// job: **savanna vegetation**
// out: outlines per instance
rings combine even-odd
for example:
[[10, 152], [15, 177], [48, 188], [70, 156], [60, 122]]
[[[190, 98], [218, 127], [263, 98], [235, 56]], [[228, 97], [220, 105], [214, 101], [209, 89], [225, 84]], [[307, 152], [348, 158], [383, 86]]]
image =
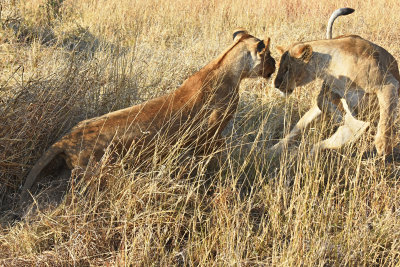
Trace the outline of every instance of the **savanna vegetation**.
[[20, 189], [29, 170], [46, 149], [79, 121], [139, 103], [177, 88], [185, 79], [210, 61], [231, 44], [234, 29], [241, 26], [259, 38], [271, 37], [272, 56], [278, 61], [277, 45], [288, 45], [293, 42], [324, 38], [329, 15], [337, 8], [347, 6], [356, 9], [355, 13], [336, 20], [332, 35], [357, 34], [385, 48], [400, 61], [400, 2], [396, 0], [359, 1], [274, 0], [265, 1], [127, 0], [1, 0], [0, 17], [0, 264], [6, 266], [297, 266], [397, 266], [400, 261], [400, 163], [363, 155], [372, 148], [374, 127], [356, 143], [335, 151], [325, 151], [310, 158], [311, 145], [333, 131], [330, 122], [315, 122], [294, 145], [279, 156], [268, 154], [268, 149], [287, 133], [297, 120], [312, 104], [322, 83], [316, 82], [296, 89], [290, 97], [283, 97], [273, 86], [272, 80], [250, 79], [241, 84], [239, 107], [233, 120], [224, 131], [228, 143], [208, 156], [184, 157], [180, 144], [166, 148], [168, 156], [160, 158], [156, 154], [149, 168], [137, 168], [128, 154], [113, 164], [105, 159], [85, 172], [84, 180], [72, 175], [68, 191], [59, 205], [37, 209], [21, 220], [14, 220]]

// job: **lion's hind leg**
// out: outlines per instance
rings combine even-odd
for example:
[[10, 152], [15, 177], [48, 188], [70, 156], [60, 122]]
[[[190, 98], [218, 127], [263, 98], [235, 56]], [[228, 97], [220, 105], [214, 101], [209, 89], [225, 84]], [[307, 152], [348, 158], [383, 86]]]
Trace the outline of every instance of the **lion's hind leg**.
[[397, 112], [398, 99], [399, 81], [390, 75], [386, 80], [388, 83], [382, 86], [376, 94], [378, 98], [380, 111], [379, 118], [377, 133], [375, 137], [375, 143], [376, 149], [379, 155], [390, 154], [392, 151], [392, 144], [394, 137], [394, 123], [396, 118]]

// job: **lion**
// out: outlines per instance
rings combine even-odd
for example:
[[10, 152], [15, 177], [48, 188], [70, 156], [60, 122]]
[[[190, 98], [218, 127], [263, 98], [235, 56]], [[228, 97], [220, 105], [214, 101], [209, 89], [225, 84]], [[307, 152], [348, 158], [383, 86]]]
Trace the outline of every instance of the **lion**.
[[400, 80], [398, 66], [394, 57], [385, 49], [356, 35], [340, 36], [331, 40], [333, 23], [338, 16], [350, 14], [355, 10], [347, 8], [342, 8], [333, 13], [328, 24], [327, 35], [329, 39], [294, 43], [287, 49], [276, 47], [281, 55], [278, 70], [273, 85], [288, 96], [296, 87], [305, 85], [317, 79], [321, 79], [323, 83], [317, 99], [317, 103], [299, 120], [290, 133], [270, 149], [275, 152], [279, 152], [293, 141], [295, 137], [322, 113], [342, 124], [330, 138], [319, 142], [313, 146], [312, 154], [321, 149], [336, 149], [355, 141], [369, 128], [370, 123], [354, 118], [371, 109], [372, 98], [376, 98], [379, 106], [379, 120], [374, 142], [377, 154], [383, 156], [393, 151], [394, 123], [396, 117]]
[[236, 111], [239, 97], [239, 86], [242, 79], [247, 78], [261, 77], [269, 79], [275, 69], [275, 60], [271, 57], [269, 48], [270, 38], [261, 40], [251, 35], [245, 30], [240, 28], [233, 33], [233, 43], [219, 56], [183, 82], [179, 88], [166, 95], [149, 100], [141, 104], [112, 112], [105, 115], [82, 121], [75, 126], [64, 136], [47, 150], [31, 169], [22, 188], [21, 203], [26, 202], [30, 195], [29, 191], [38, 180], [42, 171], [57, 158], [61, 158], [68, 169], [83, 168], [93, 161], [98, 162], [103, 157], [105, 150], [111, 148], [118, 155], [132, 153], [142, 160], [153, 153], [156, 145], [157, 138], [162, 137], [170, 146], [179, 141], [188, 147], [195, 146], [200, 151], [207, 152], [210, 147], [216, 146], [221, 139], [221, 133]]

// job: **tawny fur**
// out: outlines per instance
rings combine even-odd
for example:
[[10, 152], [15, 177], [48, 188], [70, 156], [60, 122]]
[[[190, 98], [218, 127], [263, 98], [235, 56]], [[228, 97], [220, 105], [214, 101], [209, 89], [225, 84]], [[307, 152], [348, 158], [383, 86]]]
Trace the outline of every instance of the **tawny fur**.
[[[345, 117], [341, 99], [345, 100], [351, 113], [355, 114], [368, 108], [364, 105], [369, 96], [376, 96], [378, 100], [380, 115], [377, 132], [375, 139], [375, 146], [379, 155], [384, 155], [392, 152], [392, 144], [394, 132], [394, 121], [396, 116], [400, 83], [400, 77], [397, 63], [394, 57], [383, 48], [356, 35], [342, 36], [333, 39], [312, 41], [308, 42], [299, 42], [292, 45], [287, 49], [277, 48], [282, 54], [274, 86], [287, 94], [291, 93], [295, 87], [304, 85], [318, 78], [323, 80], [323, 85], [317, 100], [317, 104], [301, 118], [290, 134], [273, 147], [273, 150], [280, 150], [291, 142], [294, 137], [322, 112], [328, 113], [340, 121]], [[327, 148], [337, 148], [332, 145]], [[368, 127], [362, 127], [363, 131]], [[349, 136], [347, 140], [353, 140]], [[345, 140], [339, 144], [345, 144]]]
[[262, 41], [250, 35], [245, 30], [241, 29], [234, 32], [234, 43], [219, 56], [185, 81], [180, 88], [166, 95], [148, 101], [144, 103], [80, 122], [67, 134], [49, 148], [34, 166], [28, 175], [24, 185], [21, 199], [26, 198], [28, 192], [36, 181], [40, 173], [55, 156], [62, 156], [70, 169], [78, 167], [84, 168], [90, 160], [99, 161], [108, 147], [112, 146], [116, 153], [122, 155], [129, 150], [134, 155], [142, 155], [145, 148], [150, 154], [156, 139], [161, 136], [171, 144], [178, 141], [191, 146], [212, 146], [214, 140], [218, 140], [223, 130], [236, 111], [238, 100], [238, 90], [240, 82], [243, 78], [260, 77], [269, 78], [275, 69], [275, 60], [270, 56], [269, 45], [269, 39]]

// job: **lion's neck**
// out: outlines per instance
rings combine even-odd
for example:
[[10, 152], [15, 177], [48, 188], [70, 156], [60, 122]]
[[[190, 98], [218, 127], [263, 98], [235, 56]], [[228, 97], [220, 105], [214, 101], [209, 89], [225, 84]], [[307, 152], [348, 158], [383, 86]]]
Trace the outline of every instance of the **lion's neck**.
[[248, 65], [246, 61], [245, 63], [245, 58], [244, 54], [240, 51], [231, 52], [229, 55], [227, 55], [223, 61], [217, 66], [219, 67], [214, 67], [213, 71], [213, 79], [214, 81], [210, 84], [214, 84], [211, 89], [213, 91], [220, 91], [218, 90], [227, 91], [237, 91], [240, 83], [242, 79], [248, 77]]
[[242, 79], [247, 76], [247, 72], [244, 67], [245, 65], [243, 61], [240, 57], [235, 57], [235, 55], [227, 55], [222, 62], [218, 62], [212, 61], [191, 77], [185, 83], [192, 81], [192, 80], [198, 83], [195, 85], [197, 93], [213, 94], [217, 93], [218, 95], [222, 91], [227, 93], [231, 91], [236, 91]]
[[238, 92], [240, 81], [245, 78], [248, 72], [246, 68], [245, 53], [239, 49], [231, 49], [225, 54], [216, 58], [200, 70], [185, 81], [180, 88], [175, 91], [171, 96], [174, 103], [174, 108], [179, 109], [181, 105], [193, 110], [200, 108], [204, 105], [210, 105], [211, 110], [215, 106], [219, 106], [219, 108], [229, 106], [236, 107], [238, 100]]
[[190, 110], [197, 110], [208, 103], [212, 106], [217, 105], [224, 105], [233, 101], [237, 102], [238, 89], [242, 76], [239, 74], [229, 66], [222, 64], [217, 66], [209, 64], [187, 79], [182, 85], [182, 86], [172, 93], [169, 97], [174, 104], [171, 105], [175, 111], [185, 107]]
[[226, 65], [215, 70], [214, 71], [214, 77], [210, 91], [227, 90], [236, 90], [239, 85], [241, 81], [244, 77], [243, 72], [244, 74], [243, 69], [241, 66], [237, 66], [237, 64], [233, 64], [229, 65]]

